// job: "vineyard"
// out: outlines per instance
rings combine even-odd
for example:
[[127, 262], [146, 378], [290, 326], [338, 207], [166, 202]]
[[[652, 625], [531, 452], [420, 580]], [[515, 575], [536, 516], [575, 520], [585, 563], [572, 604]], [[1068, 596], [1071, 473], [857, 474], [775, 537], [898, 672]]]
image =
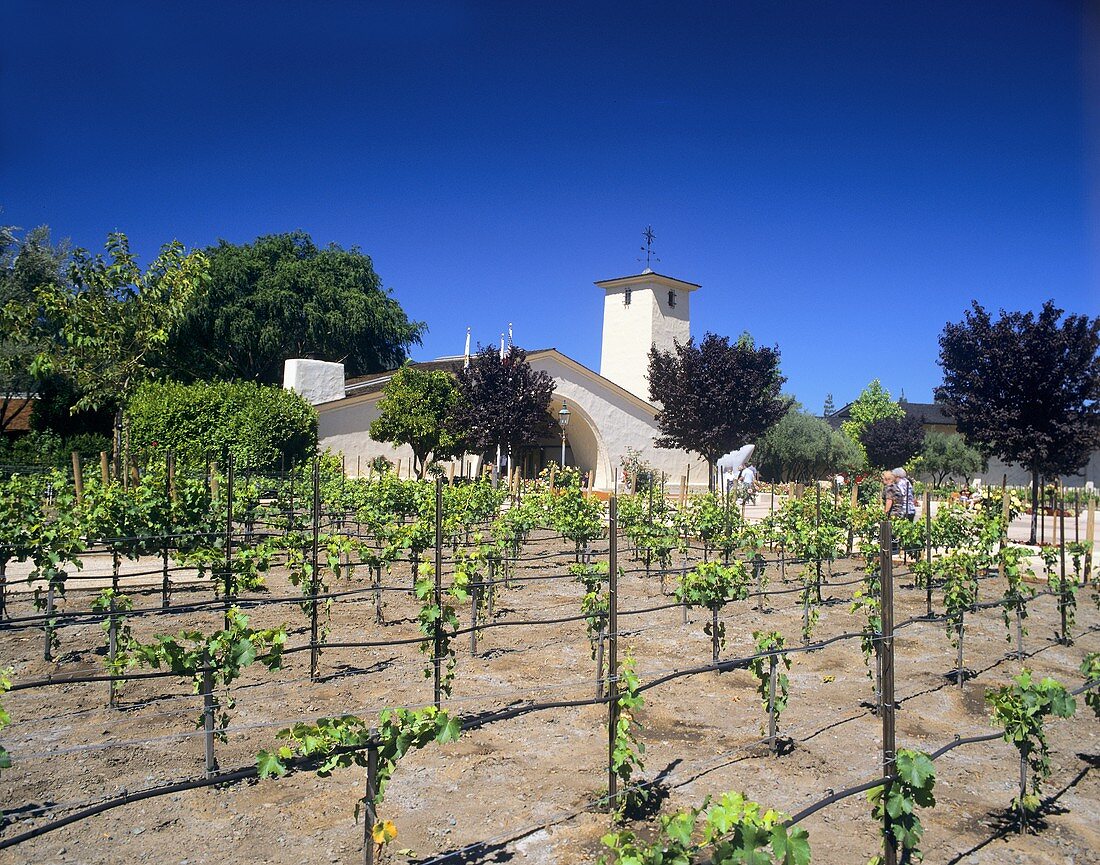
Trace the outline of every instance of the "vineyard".
[[231, 464], [196, 475], [163, 460], [122, 483], [80, 473], [14, 474], [0, 482], [0, 788], [3, 792], [0, 862], [375, 862], [718, 863], [1100, 862], [1100, 597], [1093, 574], [1093, 511], [1083, 534], [1062, 514], [1037, 550], [1009, 539], [1021, 503], [996, 488], [970, 505], [925, 501], [916, 521], [887, 523], [853, 491], [810, 487], [751, 506], [722, 494], [590, 496], [569, 470], [498, 490], [484, 482], [404, 481], [391, 474], [347, 479], [336, 460], [325, 458], [278, 476], [238, 475]]

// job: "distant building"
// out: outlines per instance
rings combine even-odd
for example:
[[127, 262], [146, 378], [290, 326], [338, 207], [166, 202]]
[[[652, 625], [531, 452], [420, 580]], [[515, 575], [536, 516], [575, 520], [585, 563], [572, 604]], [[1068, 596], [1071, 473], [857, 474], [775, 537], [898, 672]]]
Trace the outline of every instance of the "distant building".
[[[526, 358], [534, 369], [548, 372], [556, 385], [549, 412], [556, 421], [564, 399], [571, 415], [566, 431], [566, 463], [593, 474], [595, 489], [612, 490], [620, 471], [620, 460], [632, 447], [675, 487], [689, 474], [691, 486], [707, 486], [707, 466], [698, 457], [681, 450], [655, 447], [657, 407], [649, 402], [646, 377], [650, 347], [671, 351], [674, 341], [686, 342], [690, 335], [690, 295], [701, 286], [647, 270], [641, 273], [594, 283], [605, 292], [600, 373], [595, 372], [553, 348], [529, 350]], [[341, 364], [292, 358], [285, 363], [284, 386], [300, 393], [317, 408], [319, 446], [343, 454], [349, 473], [363, 472], [377, 455], [408, 466], [413, 455], [409, 446], [397, 447], [371, 439], [367, 430], [379, 413], [378, 400], [395, 370], [345, 380]], [[555, 435], [515, 458], [514, 462], [528, 478], [561, 459], [561, 438]], [[478, 474], [488, 454], [470, 454], [450, 462], [458, 475]], [[459, 370], [465, 357], [457, 355], [414, 364], [417, 368]]]
[[[901, 399], [898, 403], [908, 416], [919, 420], [925, 432], [938, 432], [960, 436], [955, 422], [942, 403], [914, 403]], [[1000, 484], [1006, 475], [1008, 485], [1023, 486], [1031, 484], [1031, 474], [1022, 467], [1007, 464], [997, 458], [990, 458], [986, 472], [976, 475], [986, 484]], [[1093, 453], [1083, 472], [1063, 479], [1066, 486], [1082, 486], [1088, 481], [1100, 486], [1100, 451]], [[835, 428], [840, 428], [841, 423], [851, 418], [849, 403], [824, 419]]]

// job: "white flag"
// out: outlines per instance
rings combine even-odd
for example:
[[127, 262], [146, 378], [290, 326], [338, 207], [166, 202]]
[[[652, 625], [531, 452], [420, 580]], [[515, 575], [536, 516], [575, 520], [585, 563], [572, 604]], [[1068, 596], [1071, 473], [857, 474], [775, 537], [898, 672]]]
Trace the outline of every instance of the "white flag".
[[464, 369], [468, 369], [470, 361], [471, 328], [468, 326], [466, 333], [464, 356]]

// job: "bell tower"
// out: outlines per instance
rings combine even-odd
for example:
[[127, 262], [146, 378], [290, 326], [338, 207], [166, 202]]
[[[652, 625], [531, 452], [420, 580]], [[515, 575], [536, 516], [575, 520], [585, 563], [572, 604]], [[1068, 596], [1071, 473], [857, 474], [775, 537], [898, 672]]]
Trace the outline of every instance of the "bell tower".
[[684, 343], [690, 338], [690, 296], [700, 285], [658, 274], [647, 266], [640, 274], [599, 281], [594, 284], [605, 291], [600, 374], [642, 399], [650, 403], [647, 375], [649, 350], [654, 346], [663, 351], [672, 351], [674, 341]]

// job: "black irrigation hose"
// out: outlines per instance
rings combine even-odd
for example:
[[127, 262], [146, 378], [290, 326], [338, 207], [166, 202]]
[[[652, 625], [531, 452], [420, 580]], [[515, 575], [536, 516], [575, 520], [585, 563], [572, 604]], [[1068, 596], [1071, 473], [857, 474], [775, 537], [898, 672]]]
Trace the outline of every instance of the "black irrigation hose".
[[[258, 775], [257, 767], [251, 766], [226, 773], [220, 773], [211, 777], [184, 781], [123, 795], [87, 808], [11, 837], [0, 840], [0, 849], [5, 849], [115, 808], [154, 797], [248, 779]], [[464, 730], [474, 730], [495, 722], [509, 719], [524, 714], [556, 708], [571, 708], [603, 704], [610, 701], [610, 696], [592, 699], [559, 701], [522, 705], [474, 716], [462, 725]], [[799, 812], [783, 825], [793, 825], [834, 802], [891, 780], [896, 776], [887, 776], [835, 793]], [[735, 666], [745, 666], [754, 657], [765, 657], [782, 652], [775, 651], [741, 659], [737, 659], [672, 673], [639, 687], [639, 693], [675, 678], [716, 669], [731, 669]], [[960, 745], [1003, 738], [1002, 733], [964, 739], [959, 738], [930, 755], [931, 760]], [[1100, 679], [1088, 683], [1070, 693], [1076, 695], [1100, 684]], [[360, 751], [369, 746], [373, 742], [339, 750], [349, 752]], [[310, 762], [317, 763], [329, 755], [303, 761], [293, 768], [302, 768]], [[821, 643], [823, 645], [861, 633], [835, 637]], [[783, 651], [808, 651], [813, 647], [798, 647]]]

